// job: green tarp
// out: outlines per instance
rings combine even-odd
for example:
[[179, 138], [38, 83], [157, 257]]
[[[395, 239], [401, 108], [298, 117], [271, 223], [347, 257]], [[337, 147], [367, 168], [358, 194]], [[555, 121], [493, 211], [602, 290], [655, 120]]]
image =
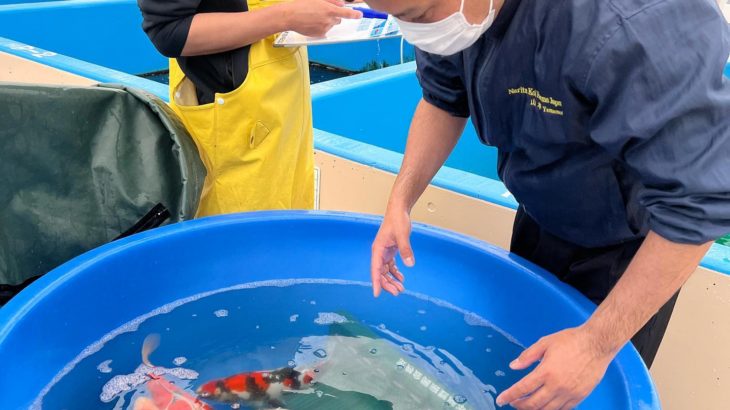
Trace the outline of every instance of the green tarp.
[[58, 87], [14, 84], [0, 84], [0, 284], [15, 285], [46, 272], [81, 253], [111, 241], [132, 227], [156, 205], [161, 204], [170, 211], [169, 223], [192, 218], [196, 210], [205, 174], [194, 143], [180, 121], [164, 102], [143, 92], [112, 85], [89, 87]]

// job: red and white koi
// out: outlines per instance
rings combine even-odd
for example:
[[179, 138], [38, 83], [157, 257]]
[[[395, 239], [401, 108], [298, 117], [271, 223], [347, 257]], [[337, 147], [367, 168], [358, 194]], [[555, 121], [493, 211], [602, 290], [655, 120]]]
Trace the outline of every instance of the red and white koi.
[[241, 403], [260, 408], [285, 408], [281, 398], [285, 391], [303, 390], [311, 386], [314, 380], [314, 371], [300, 371], [288, 367], [271, 371], [262, 371], [239, 374], [205, 383], [196, 391], [200, 397], [226, 403]]

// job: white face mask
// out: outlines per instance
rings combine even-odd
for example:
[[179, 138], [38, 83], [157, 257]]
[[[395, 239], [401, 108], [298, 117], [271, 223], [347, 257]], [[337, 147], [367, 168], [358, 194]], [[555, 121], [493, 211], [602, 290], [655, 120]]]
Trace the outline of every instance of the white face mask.
[[421, 23], [407, 22], [396, 18], [404, 38], [413, 45], [428, 53], [445, 56], [453, 55], [470, 47], [490, 28], [494, 21], [496, 12], [493, 6], [493, 0], [490, 0], [489, 14], [481, 24], [470, 24], [463, 13], [465, 0], [462, 0], [460, 10], [443, 20], [431, 23]]

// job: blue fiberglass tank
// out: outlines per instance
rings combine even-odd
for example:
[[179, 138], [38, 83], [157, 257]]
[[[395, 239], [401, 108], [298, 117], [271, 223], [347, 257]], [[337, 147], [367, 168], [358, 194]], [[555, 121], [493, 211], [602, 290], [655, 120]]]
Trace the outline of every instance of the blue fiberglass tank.
[[[137, 235], [105, 246], [78, 257], [40, 279], [0, 310], [0, 409], [26, 409], [42, 389], [83, 349], [110, 331], [139, 316], [178, 299], [243, 283], [264, 280], [311, 278], [369, 280], [370, 243], [379, 225], [378, 218], [347, 214], [292, 212], [267, 212], [217, 217], [182, 223]], [[502, 250], [462, 236], [428, 226], [414, 226], [413, 244], [418, 254], [418, 265], [410, 272], [409, 290], [444, 300], [486, 318], [525, 345], [533, 343], [541, 336], [583, 322], [594, 306], [579, 294], [540, 269]], [[659, 403], [647, 371], [633, 347], [627, 347], [620, 352], [603, 381], [581, 409], [659, 409]]]

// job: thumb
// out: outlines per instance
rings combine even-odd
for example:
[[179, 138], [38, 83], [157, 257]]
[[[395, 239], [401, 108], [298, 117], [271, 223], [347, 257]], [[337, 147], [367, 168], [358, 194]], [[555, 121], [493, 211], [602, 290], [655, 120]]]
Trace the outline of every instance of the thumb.
[[410, 243], [410, 238], [408, 232], [400, 234], [396, 239], [397, 246], [402, 260], [407, 267], [413, 267], [415, 264], [415, 258], [413, 250]]
[[518, 358], [511, 362], [509, 366], [513, 370], [523, 370], [530, 366], [537, 361], [541, 359], [544, 355], [548, 347], [548, 343], [545, 339], [541, 339], [524, 351], [522, 353]]

